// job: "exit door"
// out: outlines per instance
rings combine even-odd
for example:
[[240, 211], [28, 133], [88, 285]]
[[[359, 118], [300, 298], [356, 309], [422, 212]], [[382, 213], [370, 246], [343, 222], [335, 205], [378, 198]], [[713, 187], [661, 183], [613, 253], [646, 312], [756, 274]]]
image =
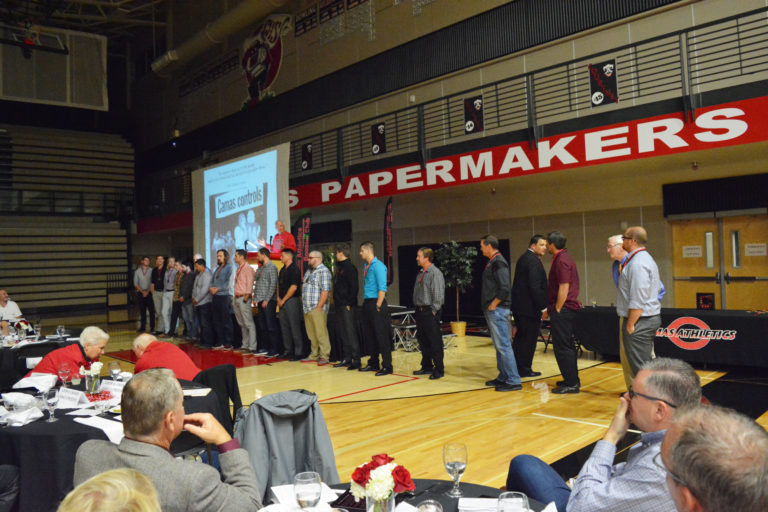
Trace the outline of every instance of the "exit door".
[[715, 309], [759, 310], [768, 308], [768, 256], [767, 252], [768, 234], [768, 214], [753, 215], [672, 221], [675, 308], [697, 308], [697, 295], [700, 301], [707, 303], [710, 296], [714, 299], [711, 306]]

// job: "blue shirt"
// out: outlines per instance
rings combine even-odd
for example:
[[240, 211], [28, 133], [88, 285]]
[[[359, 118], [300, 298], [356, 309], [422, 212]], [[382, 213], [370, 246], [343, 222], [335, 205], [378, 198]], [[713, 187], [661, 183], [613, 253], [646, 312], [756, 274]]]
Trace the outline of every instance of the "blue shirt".
[[[612, 270], [614, 283], [618, 287], [620, 272], [620, 265], [624, 264], [627, 258], [628, 254], [625, 255], [621, 262], [613, 260]], [[665, 293], [665, 288], [663, 282], [659, 281], [660, 288], [658, 296], [658, 300], [660, 303]]]
[[658, 268], [655, 262], [647, 250], [640, 248], [629, 254], [620, 274], [617, 292], [617, 314], [621, 317], [628, 317], [628, 309], [641, 309], [641, 316], [652, 316], [660, 314], [661, 308], [658, 298], [660, 290], [660, 282]]
[[379, 291], [387, 292], [387, 270], [386, 265], [374, 256], [370, 264], [364, 267], [364, 288], [363, 299], [377, 299]]
[[224, 265], [220, 265], [213, 273], [213, 274], [210, 286], [213, 287], [218, 288], [217, 296], [232, 295], [232, 288], [233, 266], [229, 263]]

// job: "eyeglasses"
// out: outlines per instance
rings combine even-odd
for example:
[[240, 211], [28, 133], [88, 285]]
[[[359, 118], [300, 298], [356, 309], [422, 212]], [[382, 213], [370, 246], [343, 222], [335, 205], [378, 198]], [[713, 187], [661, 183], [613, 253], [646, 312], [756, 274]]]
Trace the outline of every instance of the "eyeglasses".
[[625, 240], [633, 240], [633, 237], [623, 236], [622, 234], [622, 239]]
[[635, 396], [639, 396], [648, 400], [653, 401], [660, 401], [664, 403], [673, 408], [677, 408], [678, 406], [662, 398], [652, 396], [641, 393], [634, 391], [630, 385], [628, 392], [630, 399], [634, 398]]
[[684, 487], [688, 487], [688, 485], [679, 477], [667, 468], [663, 461], [661, 457], [661, 451], [652, 458], [654, 464], [661, 469], [667, 473], [675, 482]]

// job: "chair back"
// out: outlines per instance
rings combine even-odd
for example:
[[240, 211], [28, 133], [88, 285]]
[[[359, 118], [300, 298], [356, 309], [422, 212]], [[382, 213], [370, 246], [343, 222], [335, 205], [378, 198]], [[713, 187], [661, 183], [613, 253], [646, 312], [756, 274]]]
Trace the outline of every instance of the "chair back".
[[[209, 387], [216, 393], [222, 414], [224, 420], [222, 424], [229, 433], [233, 434], [234, 419], [242, 406], [235, 366], [231, 364], [215, 366], [201, 371], [192, 381]], [[230, 400], [233, 404], [232, 414], [230, 411]]]

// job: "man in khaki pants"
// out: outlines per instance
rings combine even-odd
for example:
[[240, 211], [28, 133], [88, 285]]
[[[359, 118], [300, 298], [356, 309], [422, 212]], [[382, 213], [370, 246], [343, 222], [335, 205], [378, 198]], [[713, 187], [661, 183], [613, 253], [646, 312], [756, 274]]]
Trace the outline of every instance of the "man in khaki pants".
[[309, 255], [309, 268], [305, 273], [302, 286], [302, 301], [306, 330], [311, 343], [311, 354], [301, 362], [317, 361], [318, 366], [328, 365], [330, 353], [330, 345], [327, 324], [328, 300], [331, 287], [332, 277], [330, 271], [322, 262], [322, 254], [318, 251], [312, 251]]

